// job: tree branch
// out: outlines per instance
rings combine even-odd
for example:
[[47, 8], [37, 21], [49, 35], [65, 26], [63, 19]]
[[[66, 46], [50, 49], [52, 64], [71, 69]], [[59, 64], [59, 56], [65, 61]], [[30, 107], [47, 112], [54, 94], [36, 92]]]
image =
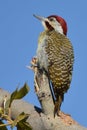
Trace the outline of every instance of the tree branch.
[[[14, 120], [21, 112], [24, 112], [30, 114], [29, 118], [28, 118], [27, 122], [29, 122], [33, 129], [34, 130], [87, 130], [87, 128], [85, 128], [82, 126], [81, 126], [77, 123], [76, 122], [71, 124], [72, 125], [67, 125], [63, 122], [62, 122], [61, 118], [56, 116], [55, 118], [51, 116], [43, 114], [41, 109], [26, 102], [22, 100], [17, 100], [13, 102], [12, 105], [11, 115]], [[7, 97], [8, 99], [10, 94], [6, 91], [2, 89], [0, 89], [0, 106], [2, 106], [3, 100], [6, 95]], [[45, 81], [46, 80], [42, 81], [45, 82]]]
[[36, 68], [35, 71], [34, 81], [35, 85], [36, 93], [40, 103], [42, 107], [42, 110], [45, 115], [48, 115], [54, 117], [54, 104], [52, 96], [49, 85], [49, 81], [45, 73], [44, 73]]

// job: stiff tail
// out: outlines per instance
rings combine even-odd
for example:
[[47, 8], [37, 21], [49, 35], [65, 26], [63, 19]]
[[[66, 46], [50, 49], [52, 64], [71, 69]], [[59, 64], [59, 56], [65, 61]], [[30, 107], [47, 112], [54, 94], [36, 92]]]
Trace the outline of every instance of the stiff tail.
[[64, 94], [58, 94], [60, 95], [57, 94], [55, 103], [54, 112], [54, 118], [56, 114], [59, 115], [60, 108], [63, 100], [64, 100]]

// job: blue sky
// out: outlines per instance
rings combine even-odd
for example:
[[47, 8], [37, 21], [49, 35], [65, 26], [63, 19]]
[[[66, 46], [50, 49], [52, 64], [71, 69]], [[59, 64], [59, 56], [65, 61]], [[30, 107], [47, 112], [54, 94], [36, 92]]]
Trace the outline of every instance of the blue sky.
[[65, 94], [65, 99], [62, 105], [62, 110], [67, 113], [71, 114], [72, 117], [83, 126], [87, 127], [87, 83], [86, 85], [87, 77], [87, 2], [86, 0], [82, 1], [76, 0], [72, 1], [68, 0], [63, 1], [57, 0], [52, 1], [50, 0], [43, 0], [45, 1], [37, 0], [38, 1], [32, 0], [33, 1], [25, 0], [4, 0], [0, 1], [0, 87], [10, 92], [12, 92], [17, 86], [21, 87], [26, 81], [30, 87], [30, 92], [24, 99], [29, 102], [35, 105], [39, 106], [39, 103], [36, 96], [34, 91], [33, 78], [33, 73], [31, 70], [27, 70], [26, 65], [28, 65], [32, 58], [35, 54], [37, 46], [37, 42], [39, 33], [43, 30], [43, 28], [40, 22], [33, 17], [33, 14], [37, 14], [43, 16], [48, 16], [52, 14], [56, 14], [61, 16], [67, 21], [68, 27], [68, 36], [72, 43], [74, 48], [75, 58], [73, 77], [70, 90], [69, 90], [67, 94]]

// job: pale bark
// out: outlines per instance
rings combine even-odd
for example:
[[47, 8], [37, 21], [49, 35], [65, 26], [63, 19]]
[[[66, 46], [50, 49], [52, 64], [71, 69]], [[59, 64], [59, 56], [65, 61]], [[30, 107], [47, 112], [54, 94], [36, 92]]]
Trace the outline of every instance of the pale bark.
[[[72, 123], [68, 125], [67, 125], [62, 121], [60, 117], [57, 116], [54, 118], [52, 113], [50, 112], [53, 112], [53, 100], [49, 98], [52, 98], [52, 96], [47, 96], [48, 94], [46, 96], [42, 96], [43, 95], [42, 93], [41, 96], [40, 95], [40, 92], [43, 93], [43, 92], [47, 90], [49, 93], [50, 95], [50, 90], [49, 92], [48, 88], [45, 90], [40, 88], [43, 86], [44, 87], [48, 87], [48, 80], [46, 76], [44, 75], [42, 79], [43, 80], [39, 80], [42, 82], [39, 82], [40, 91], [38, 91], [37, 93], [37, 97], [39, 94], [39, 97], [38, 97], [42, 105], [42, 109], [41, 109], [26, 102], [22, 100], [17, 100], [13, 102], [12, 107], [12, 111], [11, 115], [14, 120], [17, 116], [18, 115], [22, 112], [24, 112], [30, 114], [30, 115], [27, 121], [30, 123], [33, 129], [34, 130], [87, 130], [87, 128], [85, 128], [74, 121], [72, 121]], [[2, 104], [3, 100], [5, 96], [9, 97], [9, 93], [6, 91], [2, 89], [0, 89], [0, 107]], [[45, 98], [45, 101], [43, 98], [46, 97]], [[41, 97], [42, 97], [43, 97], [42, 99]], [[50, 104], [49, 102], [50, 100]]]

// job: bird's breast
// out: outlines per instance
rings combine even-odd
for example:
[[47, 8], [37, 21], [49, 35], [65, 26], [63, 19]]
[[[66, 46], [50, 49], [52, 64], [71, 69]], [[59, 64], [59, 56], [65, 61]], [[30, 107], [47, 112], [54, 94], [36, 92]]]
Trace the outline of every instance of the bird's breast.
[[41, 35], [40, 34], [39, 41], [37, 51], [37, 55], [38, 63], [41, 69], [42, 68], [44, 68], [47, 72], [48, 70], [48, 56], [46, 50], [47, 40], [48, 36], [44, 35], [45, 36]]

